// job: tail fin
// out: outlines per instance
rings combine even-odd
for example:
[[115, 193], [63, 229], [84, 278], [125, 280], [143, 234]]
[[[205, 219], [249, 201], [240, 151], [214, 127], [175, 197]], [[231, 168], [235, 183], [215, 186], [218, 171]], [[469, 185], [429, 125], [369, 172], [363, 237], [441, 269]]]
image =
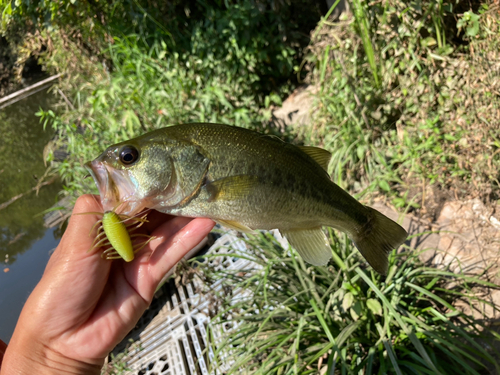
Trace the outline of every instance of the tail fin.
[[363, 232], [356, 234], [351, 234], [353, 240], [356, 246], [367, 261], [378, 273], [386, 275], [388, 267], [388, 253], [393, 249], [398, 247], [404, 242], [408, 235], [405, 229], [395, 222], [371, 207], [365, 206], [368, 211], [369, 221], [365, 226]]

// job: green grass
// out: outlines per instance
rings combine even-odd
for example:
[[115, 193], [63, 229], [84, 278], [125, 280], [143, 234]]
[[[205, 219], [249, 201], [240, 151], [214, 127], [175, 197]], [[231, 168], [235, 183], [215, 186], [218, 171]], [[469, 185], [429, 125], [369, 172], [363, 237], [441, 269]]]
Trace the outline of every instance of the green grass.
[[[220, 254], [208, 256], [210, 261], [222, 256], [241, 257], [252, 261], [252, 269], [215, 271], [207, 262], [197, 265], [197, 272], [212, 290], [215, 279], [221, 283], [219, 298], [221, 302], [217, 315], [212, 321], [212, 346], [220, 363], [229, 357], [233, 362], [228, 374], [244, 372], [250, 374], [316, 374], [324, 365], [328, 367], [327, 374], [454, 374], [458, 371], [462, 374], [483, 374], [487, 364], [499, 371], [500, 367], [480, 337], [484, 336], [487, 323], [484, 316], [472, 317], [453, 306], [460, 299], [471, 305], [488, 304], [478, 291], [498, 287], [481, 276], [473, 276], [427, 267], [418, 260], [418, 254], [410, 249], [403, 253], [391, 255], [388, 277], [382, 277], [369, 269], [359, 254], [343, 234], [340, 238], [331, 230], [333, 261], [326, 267], [307, 266], [291, 248], [284, 250], [270, 234], [251, 236], [246, 242], [248, 251], [235, 250], [235, 254]], [[228, 323], [233, 329], [226, 330]]]
[[353, 1], [353, 14], [336, 23], [323, 23], [312, 42], [309, 62], [314, 68], [309, 82], [320, 87], [314, 114], [314, 125], [296, 129], [307, 143], [320, 144], [333, 153], [331, 168], [336, 182], [352, 191], [359, 192], [364, 189], [388, 196], [395, 206], [402, 208], [408, 205], [419, 209], [423, 198], [405, 194], [417, 184], [431, 185], [439, 189], [454, 189], [457, 197], [482, 196], [486, 199], [499, 199], [500, 129], [495, 125], [500, 114], [500, 97], [491, 94], [499, 89], [498, 42], [500, 34], [498, 7], [486, 2], [473, 11], [463, 5], [431, 0], [426, 1], [419, 6], [398, 0], [366, 3]]

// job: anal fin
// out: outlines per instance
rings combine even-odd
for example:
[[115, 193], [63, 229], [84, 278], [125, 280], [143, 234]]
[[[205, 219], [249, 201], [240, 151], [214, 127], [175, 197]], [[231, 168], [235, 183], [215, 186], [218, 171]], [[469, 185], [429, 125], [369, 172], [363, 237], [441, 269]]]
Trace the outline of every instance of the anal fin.
[[254, 231], [250, 228], [246, 226], [245, 225], [235, 221], [225, 220], [215, 220], [219, 223], [225, 227], [231, 229], [245, 233], [254, 233]]
[[331, 248], [328, 240], [320, 226], [319, 228], [296, 230], [280, 230], [281, 234], [287, 239], [292, 247], [294, 247], [304, 260], [309, 263], [318, 266], [326, 265], [331, 257]]

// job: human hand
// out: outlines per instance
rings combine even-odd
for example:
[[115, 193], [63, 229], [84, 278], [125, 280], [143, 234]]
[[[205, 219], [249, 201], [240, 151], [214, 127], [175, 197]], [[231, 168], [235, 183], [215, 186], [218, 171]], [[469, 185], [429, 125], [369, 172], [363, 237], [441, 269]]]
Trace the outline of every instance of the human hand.
[[[113, 261], [102, 259], [100, 251], [89, 253], [96, 231], [89, 235], [96, 221], [101, 218], [96, 215], [73, 215], [59, 245], [50, 259], [40, 281], [26, 302], [5, 355], [0, 374], [16, 374], [99, 373], [106, 356], [126, 335], [135, 325], [152, 300], [155, 291], [162, 278], [185, 254], [199, 243], [210, 231], [214, 224], [212, 220], [201, 218], [194, 219], [169, 216], [152, 210], [148, 216], [149, 222], [139, 229], [143, 232], [156, 237], [129, 264], [121, 260]], [[102, 212], [102, 208], [95, 196], [85, 195], [77, 200], [73, 213]]]

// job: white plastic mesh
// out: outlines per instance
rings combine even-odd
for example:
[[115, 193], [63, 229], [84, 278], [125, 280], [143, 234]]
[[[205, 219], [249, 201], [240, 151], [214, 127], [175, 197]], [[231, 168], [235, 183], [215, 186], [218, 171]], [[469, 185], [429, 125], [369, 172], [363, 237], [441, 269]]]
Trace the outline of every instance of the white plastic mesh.
[[[200, 375], [217, 374], [221, 372], [210, 371], [210, 365], [213, 361], [214, 355], [212, 348], [208, 347], [207, 328], [209, 321], [210, 300], [208, 296], [196, 292], [199, 281], [195, 279], [190, 284], [177, 288], [172, 280], [164, 285], [148, 310], [143, 316], [136, 327], [114, 351], [115, 354], [125, 351], [127, 355], [122, 359], [129, 370], [126, 374], [149, 375]], [[245, 243], [233, 233], [229, 232], [218, 238], [206, 253], [232, 253], [233, 249], [246, 250]], [[238, 257], [226, 256], [206, 261], [216, 270], [229, 269], [245, 269], [256, 266], [249, 261]], [[226, 365], [219, 363], [219, 370], [223, 370], [230, 362], [230, 358], [222, 358]], [[211, 285], [211, 289], [219, 289], [220, 280]], [[218, 336], [217, 332], [213, 331], [214, 336]], [[132, 345], [126, 344], [133, 341]]]

